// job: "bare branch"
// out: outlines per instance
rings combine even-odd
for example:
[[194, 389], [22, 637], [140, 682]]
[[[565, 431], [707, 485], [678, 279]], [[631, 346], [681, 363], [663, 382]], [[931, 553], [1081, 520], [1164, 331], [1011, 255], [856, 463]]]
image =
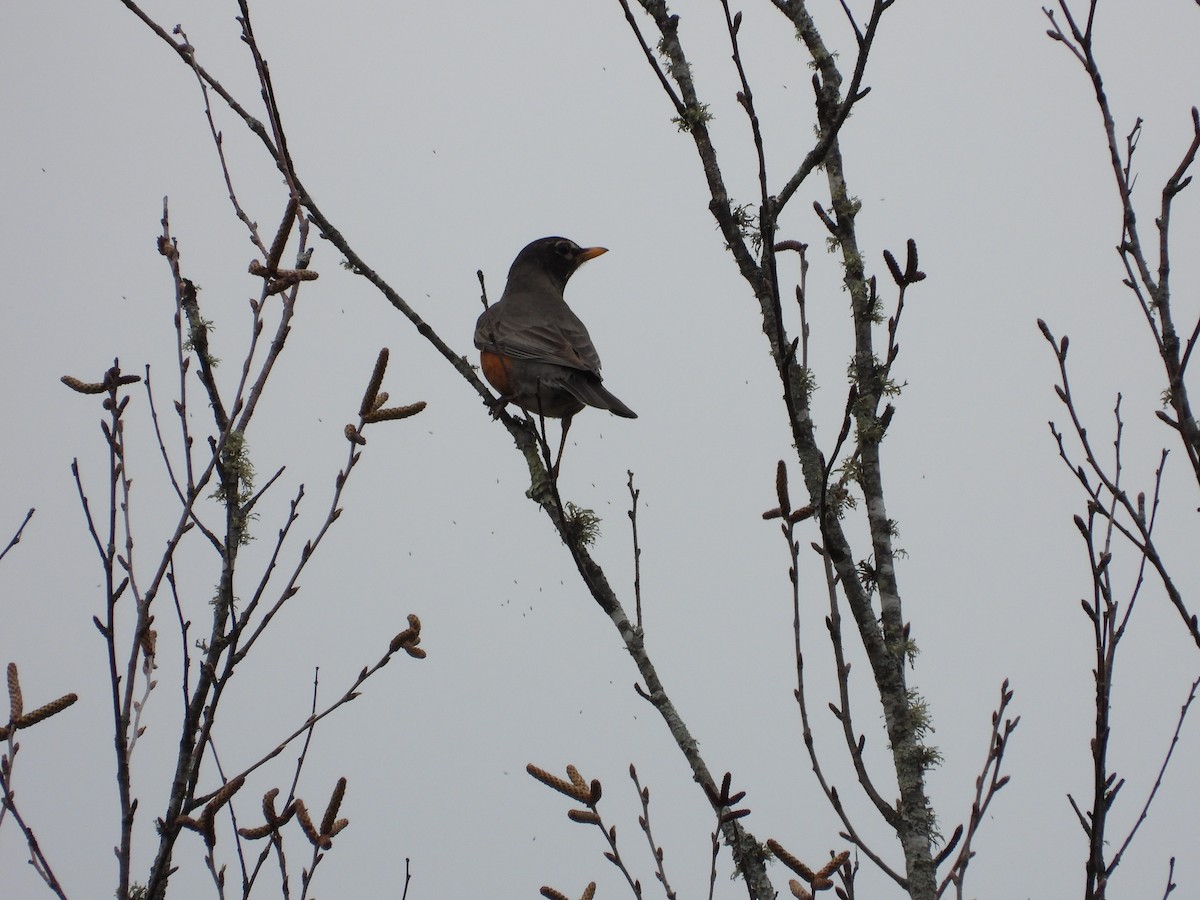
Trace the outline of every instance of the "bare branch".
[[27, 512], [22, 522], [10, 540], [0, 552], [0, 560], [2, 560], [7, 553], [20, 542], [23, 533], [25, 528], [29, 523], [36, 512], [36, 508], [30, 508]]

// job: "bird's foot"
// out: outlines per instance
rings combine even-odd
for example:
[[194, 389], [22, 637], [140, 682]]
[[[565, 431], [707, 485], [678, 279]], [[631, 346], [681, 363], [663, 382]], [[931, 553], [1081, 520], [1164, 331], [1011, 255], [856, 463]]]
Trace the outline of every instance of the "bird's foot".
[[485, 405], [488, 409], [491, 416], [495, 419], [499, 419], [504, 409], [510, 401], [502, 396], [498, 396], [484, 401]]

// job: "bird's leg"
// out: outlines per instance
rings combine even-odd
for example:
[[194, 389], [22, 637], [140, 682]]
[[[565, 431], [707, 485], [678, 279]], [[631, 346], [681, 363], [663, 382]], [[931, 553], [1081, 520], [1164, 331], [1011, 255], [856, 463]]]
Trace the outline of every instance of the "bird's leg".
[[558, 478], [560, 468], [568, 432], [573, 418], [573, 415], [565, 415], [562, 420], [562, 435], [557, 457], [554, 463], [551, 474], [554, 479]]
[[499, 419], [504, 411], [506, 406], [511, 402], [511, 398], [501, 395], [483, 402], [488, 409], [492, 418]]

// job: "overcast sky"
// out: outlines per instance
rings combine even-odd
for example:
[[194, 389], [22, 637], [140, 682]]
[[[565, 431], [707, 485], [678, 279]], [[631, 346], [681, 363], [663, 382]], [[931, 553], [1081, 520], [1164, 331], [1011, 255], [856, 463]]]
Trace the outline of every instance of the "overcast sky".
[[[755, 304], [714, 227], [698, 162], [615, 3], [315, 3], [253, 3], [300, 178], [357, 251], [453, 346], [471, 357], [481, 268], [494, 298], [517, 249], [548, 233], [611, 249], [576, 275], [566, 295], [593, 333], [609, 387], [641, 416], [633, 421], [590, 410], [576, 418], [562, 471], [563, 496], [603, 518], [595, 554], [628, 607], [633, 605], [626, 471], [637, 473], [647, 646], [711, 768], [748, 792], [749, 829], [813, 863], [847, 846], [809, 770], [794, 702], [786, 544], [760, 513], [774, 505], [774, 462], [795, 457]], [[1148, 488], [1167, 430], [1156, 420], [1162, 372], [1114, 251], [1121, 222], [1093, 92], [1073, 56], [1047, 38], [1039, 2], [898, 1], [886, 17], [843, 147], [867, 262], [889, 283], [880, 253], [915, 238], [928, 279], [909, 293], [895, 374], [907, 384], [884, 448], [889, 510], [900, 529], [900, 587], [921, 655], [910, 681], [929, 701], [944, 762], [929, 783], [944, 833], [966, 816], [1001, 679], [1011, 678], [1022, 723], [1009, 752], [1012, 783], [995, 802], [970, 871], [973, 896], [1055, 898], [1080, 894], [1086, 843], [1065, 797], [1090, 798], [1091, 631], [1078, 605], [1091, 586], [1072, 516], [1083, 507], [1045, 425], [1064, 416], [1054, 396], [1055, 365], [1034, 320], [1072, 336], [1072, 373], [1098, 446], [1109, 447], [1115, 393], [1125, 392], [1129, 490]], [[566, 821], [567, 801], [525, 775], [528, 761], [558, 772], [569, 762], [606, 786], [602, 809], [651, 896], [655, 893], [627, 764], [651, 787], [653, 826], [679, 897], [706, 897], [711, 812], [657, 714], [631, 690], [637, 674], [607, 618], [593, 606], [544, 516], [523, 496], [529, 479], [510, 439], [448, 364], [320, 239], [287, 349], [247, 440], [261, 480], [286, 463], [242, 559], [249, 585], [299, 484], [306, 484], [302, 537], [319, 527], [376, 352], [392, 349], [385, 388], [397, 402], [429, 401], [419, 418], [372, 428], [338, 522], [289, 605], [225, 700], [217, 749], [237, 771], [305, 719], [317, 665], [324, 699], [336, 697], [416, 611], [429, 659], [398, 659], [316, 735], [299, 794], [320, 810], [339, 775], [350, 778], [343, 813], [351, 822], [318, 872], [318, 897], [395, 898], [411, 856], [414, 898], [531, 897], [546, 883], [576, 897], [594, 879], [602, 897], [626, 896], [596, 832]], [[197, 281], [228, 390], [246, 346], [253, 249], [230, 209], [193, 74], [119, 2], [9, 3], [0, 28], [0, 193], [5, 211], [0, 369], [5, 385], [0, 541], [36, 506], [23, 541], [0, 565], [0, 662], [17, 661], [28, 708], [73, 690], [82, 698], [71, 710], [23, 734], [14, 785], [71, 897], [110, 896], [117, 820], [103, 644], [90, 619], [102, 611], [102, 576], [68, 469], [77, 456], [94, 505], [103, 500], [106, 460], [96, 403], [61, 386], [64, 373], [97, 381], [116, 355], [134, 373], [148, 364], [165, 414], [176, 386], [171, 276], [154, 248], [165, 195], [185, 274]], [[1136, 161], [1143, 236], [1153, 237], [1154, 200], [1191, 137], [1190, 106], [1200, 101], [1199, 8], [1182, 0], [1103, 0], [1096, 42], [1120, 133], [1146, 120]], [[1150, 590], [1119, 666], [1113, 764], [1127, 780], [1117, 820], [1136, 817], [1198, 663], [1173, 610]], [[808, 59], [771, 3], [742, 4], [748, 70], [764, 119], [773, 184], [782, 185], [813, 139]], [[815, 175], [795, 199], [780, 234], [812, 244], [810, 282], [818, 435], [828, 446], [838, 433], [851, 335], [839, 268], [810, 204], [827, 196]], [[1176, 765], [1117, 881], [1122, 896], [1160, 895], [1171, 855], [1183, 897], [1200, 895], [1195, 812], [1200, 805], [1197, 722], [1188, 721]], [[755, 200], [753, 159], [718, 3], [676, 3], [682, 33], [735, 196]], [[135, 760], [140, 807], [137, 873], [147, 869], [177, 736], [179, 642], [162, 610], [163, 656]], [[903, 862], [855, 787], [825, 703], [832, 698], [819, 559], [801, 559], [818, 741], [857, 823], [894, 866]], [[182, 23], [203, 64], [256, 111], [257, 81], [234, 20], [236, 3], [147, 2], [146, 10], [167, 27]], [[133, 390], [128, 428], [137, 564], [150, 571], [175, 515], [140, 389]], [[241, 202], [270, 235], [285, 202], [277, 174], [239, 120], [216, 109]], [[1178, 452], [1170, 460], [1163, 541], [1184, 593], [1197, 594], [1195, 491]], [[1176, 204], [1174, 274], [1181, 321], [1197, 313], [1199, 202], [1193, 188]], [[203, 622], [219, 569], [200, 544], [180, 559], [188, 614]], [[0, 834], [4, 896], [40, 896], [12, 822]], [[181, 840], [173, 896], [212, 897], [198, 839]], [[857, 722], [889, 791], [877, 701], [860, 691]], [[257, 796], [291, 780], [288, 754], [245, 788], [239, 814], [257, 823]], [[847, 72], [854, 54], [838, 3], [812, 8]], [[744, 896], [722, 852], [718, 895]], [[862, 896], [892, 891], [863, 859]], [[867, 665], [853, 642], [857, 687], [867, 688]], [[208, 414], [193, 384], [192, 417]]]

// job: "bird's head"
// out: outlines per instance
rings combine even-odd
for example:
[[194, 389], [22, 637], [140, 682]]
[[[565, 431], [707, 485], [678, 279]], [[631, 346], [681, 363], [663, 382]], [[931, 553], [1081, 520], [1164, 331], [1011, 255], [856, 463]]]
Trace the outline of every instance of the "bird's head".
[[583, 263], [607, 252], [605, 247], [595, 247], [585, 248], [566, 238], [555, 236], [535, 240], [522, 249], [512, 264], [509, 275], [510, 280], [531, 270], [543, 272], [551, 277], [560, 287], [564, 287], [571, 276]]

